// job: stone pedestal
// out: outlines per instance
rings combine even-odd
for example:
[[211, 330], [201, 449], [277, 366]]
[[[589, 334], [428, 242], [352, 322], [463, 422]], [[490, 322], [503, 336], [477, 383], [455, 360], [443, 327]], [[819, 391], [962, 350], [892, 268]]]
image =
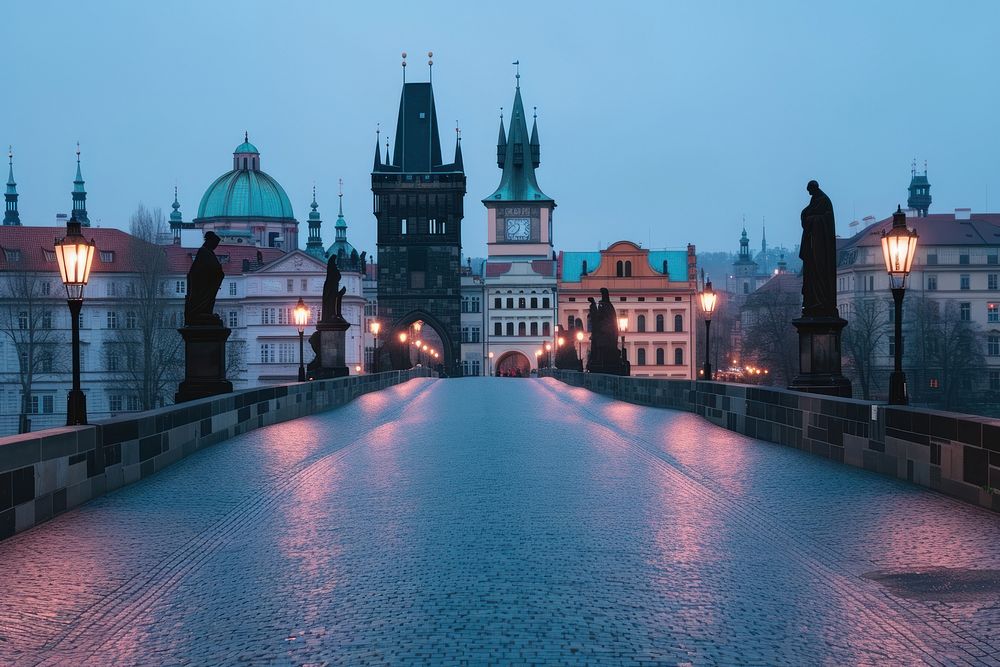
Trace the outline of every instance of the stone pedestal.
[[345, 360], [346, 340], [346, 330], [351, 326], [346, 320], [338, 316], [335, 320], [317, 323], [316, 334], [318, 334], [319, 346], [316, 357], [310, 365], [310, 379], [322, 379], [348, 376], [350, 372]]
[[799, 350], [800, 372], [789, 385], [789, 389], [806, 392], [850, 398], [852, 394], [851, 382], [841, 373], [841, 337], [843, 328], [847, 325], [847, 321], [837, 316], [817, 317], [798, 318], [792, 322], [799, 334]]
[[177, 330], [185, 341], [185, 379], [181, 382], [175, 395], [175, 402], [179, 403], [209, 396], [232, 392], [232, 383], [225, 378], [226, 364], [225, 344], [232, 331], [228, 328], [218, 326], [186, 326]]

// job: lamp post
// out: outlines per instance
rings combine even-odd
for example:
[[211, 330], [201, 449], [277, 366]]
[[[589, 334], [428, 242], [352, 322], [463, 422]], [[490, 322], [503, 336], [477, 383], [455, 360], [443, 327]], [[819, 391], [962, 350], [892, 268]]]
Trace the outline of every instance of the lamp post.
[[491, 350], [487, 355], [488, 357], [489, 369], [489, 374], [492, 378], [493, 374], [493, 364], [494, 354]]
[[293, 314], [299, 337], [299, 358], [298, 381], [303, 383], [306, 379], [304, 361], [304, 331], [309, 318], [309, 310], [301, 296], [294, 310]]
[[625, 351], [625, 335], [627, 328], [628, 322], [628, 318], [624, 316], [618, 318], [618, 322], [619, 330], [621, 334], [622, 356], [623, 362], [627, 357]]
[[577, 331], [576, 336], [577, 343], [578, 353], [580, 364], [580, 370], [583, 370], [582, 344], [585, 337], [583, 331]]
[[406, 343], [407, 343], [408, 335], [406, 331], [403, 331], [398, 334], [398, 339], [400, 343], [400, 348], [405, 356], [405, 358], [403, 361], [408, 367], [409, 363], [409, 349]]
[[705, 346], [705, 360], [703, 368], [704, 380], [712, 380], [712, 371], [710, 361], [710, 326], [712, 317], [717, 301], [717, 295], [713, 290], [711, 281], [707, 280], [701, 293], [700, 298], [703, 311], [705, 315], [705, 327], [706, 331]]
[[890, 286], [894, 302], [894, 336], [895, 340], [894, 369], [890, 376], [889, 404], [898, 405], [906, 405], [908, 401], [905, 376], [902, 369], [902, 306], [906, 285], [906, 280], [910, 272], [917, 244], [918, 235], [916, 230], [909, 230], [906, 226], [906, 216], [899, 205], [892, 218], [892, 228], [887, 232], [883, 231], [881, 238], [883, 256], [890, 281]]
[[372, 372], [378, 373], [378, 336], [381, 329], [380, 321], [374, 320], [370, 324], [370, 330], [374, 337], [373, 357], [371, 366], [372, 368]]
[[81, 223], [72, 217], [67, 224], [67, 232], [64, 238], [55, 242], [54, 249], [58, 263], [61, 279], [66, 289], [68, 306], [71, 314], [72, 342], [72, 363], [73, 385], [67, 397], [67, 426], [87, 424], [86, 397], [81, 388], [80, 373], [80, 350], [79, 319], [82, 308], [84, 288], [88, 281], [96, 245], [93, 240], [88, 242], [82, 234]]
[[545, 345], [547, 367], [552, 367], [552, 345], [550, 342], [546, 342]]

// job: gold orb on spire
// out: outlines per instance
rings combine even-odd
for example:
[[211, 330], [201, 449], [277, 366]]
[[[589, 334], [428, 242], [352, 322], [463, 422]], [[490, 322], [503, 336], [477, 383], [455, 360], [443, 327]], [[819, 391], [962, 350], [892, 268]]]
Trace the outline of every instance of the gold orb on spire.
[[428, 58], [432, 58], [433, 56], [433, 52], [429, 50], [427, 54]]
[[404, 50], [401, 54], [402, 58], [405, 59], [407, 58], [407, 54]]

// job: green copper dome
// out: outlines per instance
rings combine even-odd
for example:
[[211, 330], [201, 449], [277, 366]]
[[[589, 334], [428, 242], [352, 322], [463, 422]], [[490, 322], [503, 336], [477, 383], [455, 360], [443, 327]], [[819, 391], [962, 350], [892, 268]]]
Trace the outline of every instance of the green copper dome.
[[261, 171], [246, 169], [229, 171], [215, 180], [202, 197], [198, 210], [197, 218], [236, 217], [293, 219], [294, 215], [290, 201], [283, 188], [272, 177]]
[[234, 154], [237, 153], [246, 153], [259, 154], [258, 149], [252, 144], [247, 141], [240, 145], [234, 150]]

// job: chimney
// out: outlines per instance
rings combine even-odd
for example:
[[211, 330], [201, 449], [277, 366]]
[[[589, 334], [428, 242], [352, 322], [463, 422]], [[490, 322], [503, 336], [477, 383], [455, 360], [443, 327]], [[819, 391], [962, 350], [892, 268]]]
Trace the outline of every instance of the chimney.
[[955, 208], [954, 215], [956, 221], [965, 220], [971, 220], [971, 208]]
[[65, 226], [68, 221], [68, 215], [63, 213], [58, 213], [60, 214], [56, 214], [56, 226]]

